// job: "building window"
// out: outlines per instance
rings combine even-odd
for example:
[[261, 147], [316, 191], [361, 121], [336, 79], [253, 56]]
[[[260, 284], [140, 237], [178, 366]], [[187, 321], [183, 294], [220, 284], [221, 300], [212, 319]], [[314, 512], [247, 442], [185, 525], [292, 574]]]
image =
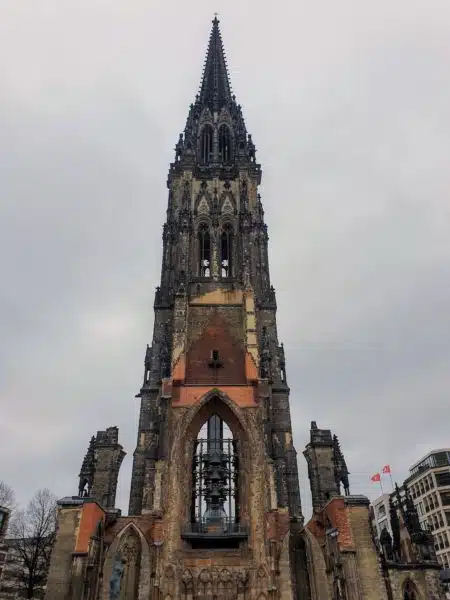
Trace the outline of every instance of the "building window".
[[439, 467], [440, 466], [448, 465], [449, 463], [449, 459], [448, 452], [438, 452], [440, 453], [436, 453], [433, 455], [435, 466]]
[[219, 129], [219, 158], [222, 163], [229, 163], [232, 159], [232, 139], [229, 127], [223, 124]]
[[232, 276], [232, 241], [233, 233], [231, 225], [228, 224], [223, 227], [221, 237], [221, 276], [226, 278]]
[[440, 492], [440, 496], [442, 505], [445, 506], [450, 506], [450, 492], [446, 492]]
[[211, 273], [211, 246], [209, 229], [206, 224], [202, 224], [199, 228], [198, 238], [199, 250], [199, 273], [201, 277], [210, 277]]
[[378, 509], [378, 516], [381, 517], [386, 515], [386, 507], [383, 505], [381, 505]]
[[200, 160], [202, 164], [208, 164], [212, 161], [213, 145], [213, 129], [211, 125], [205, 125], [202, 130], [200, 140]]
[[435, 473], [436, 480], [437, 484], [439, 487], [444, 486], [450, 486], [450, 472], [446, 470], [446, 472]]

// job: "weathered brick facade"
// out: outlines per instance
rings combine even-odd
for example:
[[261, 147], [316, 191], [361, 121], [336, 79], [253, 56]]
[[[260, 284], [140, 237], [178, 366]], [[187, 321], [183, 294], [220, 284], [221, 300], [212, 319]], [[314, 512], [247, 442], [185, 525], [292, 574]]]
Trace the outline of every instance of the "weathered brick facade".
[[[332, 600], [401, 600], [403, 582], [395, 575], [389, 588], [386, 582], [393, 568], [382, 562], [370, 532], [367, 498], [349, 495], [348, 472], [336, 437], [314, 425], [305, 455], [309, 466], [314, 509], [313, 520], [304, 527], [299, 490], [297, 456], [293, 443], [284, 349], [277, 337], [275, 292], [269, 277], [267, 229], [258, 186], [262, 177], [251, 136], [247, 133], [241, 110], [231, 93], [217, 18], [214, 19], [200, 92], [190, 109], [185, 130], [178, 141], [168, 177], [169, 199], [164, 229], [161, 283], [155, 294], [153, 339], [146, 352], [138, 435], [134, 458], [128, 518], [113, 508], [118, 472], [124, 454], [114, 427], [99, 433], [92, 440], [80, 474], [79, 496], [60, 501], [59, 530], [52, 558], [47, 600], [172, 600], [182, 598], [188, 600]], [[413, 580], [421, 590], [431, 571]], [[341, 482], [347, 495], [341, 497]]]

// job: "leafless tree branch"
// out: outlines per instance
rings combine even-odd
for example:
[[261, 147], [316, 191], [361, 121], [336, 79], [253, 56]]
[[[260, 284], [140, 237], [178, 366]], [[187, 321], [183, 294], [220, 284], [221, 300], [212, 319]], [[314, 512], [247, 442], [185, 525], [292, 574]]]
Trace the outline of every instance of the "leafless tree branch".
[[12, 488], [3, 481], [0, 481], [0, 506], [4, 507], [12, 511], [16, 506], [15, 494]]
[[51, 551], [54, 541], [56, 525], [56, 498], [48, 489], [37, 491], [25, 510], [18, 510], [14, 515], [11, 523], [9, 535], [17, 553], [23, 564], [23, 569], [18, 569], [16, 575], [17, 588], [20, 593], [25, 594], [25, 598], [33, 598], [40, 591], [45, 584], [49, 565]]

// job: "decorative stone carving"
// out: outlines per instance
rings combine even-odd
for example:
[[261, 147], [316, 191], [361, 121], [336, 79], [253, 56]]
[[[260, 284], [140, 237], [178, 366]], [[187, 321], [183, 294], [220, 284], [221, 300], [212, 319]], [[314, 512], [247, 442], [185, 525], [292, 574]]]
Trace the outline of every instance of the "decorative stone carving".
[[122, 581], [123, 575], [125, 568], [124, 560], [120, 554], [117, 554], [114, 560], [110, 582], [109, 591], [109, 600], [119, 600], [121, 595]]

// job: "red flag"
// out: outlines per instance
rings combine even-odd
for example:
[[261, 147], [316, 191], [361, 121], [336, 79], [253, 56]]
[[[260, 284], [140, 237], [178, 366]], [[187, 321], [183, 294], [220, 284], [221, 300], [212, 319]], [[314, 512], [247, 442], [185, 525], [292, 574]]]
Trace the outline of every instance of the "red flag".
[[391, 470], [390, 465], [385, 465], [382, 470], [382, 473], [385, 474], [391, 474]]
[[378, 473], [374, 474], [371, 478], [371, 481], [374, 482], [380, 482], [381, 478], [380, 473]]

